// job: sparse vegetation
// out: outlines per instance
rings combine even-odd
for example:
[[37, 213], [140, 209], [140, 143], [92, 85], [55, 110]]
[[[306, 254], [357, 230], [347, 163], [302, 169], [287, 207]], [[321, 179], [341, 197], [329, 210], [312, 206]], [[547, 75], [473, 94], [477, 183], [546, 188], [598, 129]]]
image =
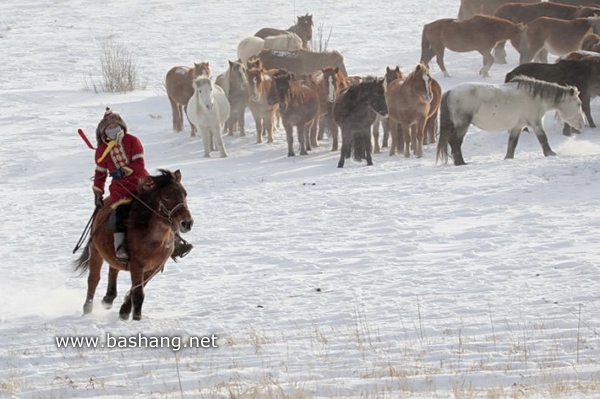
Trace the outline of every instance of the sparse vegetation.
[[[122, 44], [117, 42], [113, 39], [109, 38], [102, 44], [101, 49], [102, 91], [123, 93], [139, 89], [145, 89], [146, 83], [141, 81], [138, 72], [138, 67], [133, 58], [132, 53]], [[93, 90], [97, 91], [95, 85]]]
[[331, 37], [332, 31], [331, 27], [327, 36], [325, 39], [324, 32], [324, 28], [323, 24], [320, 24], [311, 42], [311, 47], [312, 51], [316, 51], [321, 52], [327, 51], [329, 41]]

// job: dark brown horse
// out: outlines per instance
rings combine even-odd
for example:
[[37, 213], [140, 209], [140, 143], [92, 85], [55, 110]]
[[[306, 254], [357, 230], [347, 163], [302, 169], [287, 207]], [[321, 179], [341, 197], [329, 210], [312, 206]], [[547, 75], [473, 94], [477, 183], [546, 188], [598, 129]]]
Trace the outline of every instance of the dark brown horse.
[[107, 292], [102, 302], [105, 307], [110, 308], [117, 294], [117, 279], [119, 271], [130, 271], [132, 287], [126, 296], [119, 313], [121, 319], [128, 319], [133, 307], [133, 320], [140, 320], [142, 315], [142, 307], [144, 299], [144, 287], [157, 272], [162, 271], [166, 262], [173, 253], [175, 236], [180, 232], [184, 233], [191, 230], [193, 222], [186, 200], [187, 193], [181, 183], [181, 174], [179, 170], [172, 172], [161, 169], [159, 176], [147, 176], [140, 181], [137, 196], [132, 203], [128, 221], [127, 244], [130, 256], [129, 263], [123, 263], [117, 259], [114, 251], [113, 234], [109, 221], [111, 210], [109, 200], [98, 212], [93, 222], [90, 239], [79, 259], [74, 262], [75, 270], [79, 270], [83, 273], [88, 271], [88, 284], [86, 300], [84, 306], [84, 315], [93, 311], [93, 300], [100, 277], [101, 268], [105, 260], [109, 265], [109, 279]]
[[254, 62], [251, 58], [247, 63], [253, 67], [247, 69], [247, 78], [249, 86], [249, 107], [255, 121], [257, 139], [257, 143], [263, 143], [263, 136], [266, 136], [269, 143], [273, 142], [274, 125], [278, 108], [278, 104], [268, 105], [267, 97], [273, 83], [273, 73], [276, 71], [265, 71], [260, 64], [260, 59]]
[[[183, 117], [185, 114], [185, 108], [194, 91], [192, 84], [194, 77], [201, 76], [211, 77], [211, 69], [208, 62], [201, 62], [195, 63], [193, 68], [185, 66], [177, 66], [170, 69], [166, 75], [165, 84], [167, 94], [172, 108], [173, 130], [179, 132], [183, 130]], [[192, 135], [195, 135], [195, 127], [190, 123]]]
[[249, 99], [249, 91], [245, 65], [239, 60], [236, 61], [228, 61], [228, 67], [227, 71], [217, 76], [214, 83], [221, 87], [225, 93], [230, 104], [231, 109], [229, 118], [225, 123], [224, 129], [230, 137], [238, 128], [241, 136], [245, 136], [245, 112]]
[[385, 96], [384, 79], [365, 80], [341, 90], [333, 105], [333, 119], [341, 129], [342, 137], [342, 144], [337, 168], [343, 168], [346, 159], [353, 155], [354, 159], [359, 162], [366, 158], [367, 165], [373, 165], [372, 156], [371, 126], [377, 115], [387, 116], [388, 112]]
[[308, 49], [308, 42], [312, 40], [313, 28], [314, 24], [312, 19], [312, 15], [307, 14], [303, 16], [298, 16], [296, 24], [292, 26], [286, 30], [277, 29], [273, 28], [262, 28], [253, 35], [264, 39], [266, 37], [279, 35], [287, 31], [292, 32], [298, 35], [302, 40], [303, 44], [303, 48]]
[[[505, 82], [507, 82], [519, 75], [523, 75], [538, 79], [563, 85], [568, 85], [575, 86], [579, 91], [579, 96], [582, 103], [582, 109], [586, 117], [590, 127], [596, 127], [591, 113], [590, 102], [591, 98], [600, 95], [600, 62], [594, 59], [583, 59], [579, 60], [560, 60], [553, 64], [541, 63], [527, 63], [518, 66], [506, 75]], [[571, 127], [565, 123], [562, 134], [571, 135]]]
[[[556, 2], [540, 2], [532, 4], [527, 4], [511, 2], [500, 7], [495, 11], [494, 16], [505, 19], [515, 23], [520, 23], [527, 24], [536, 19], [542, 17], [551, 17], [565, 20], [569, 20], [597, 15], [598, 10], [588, 7], [581, 7], [555, 3]], [[506, 63], [506, 59], [505, 42], [503, 41], [495, 47], [494, 52], [495, 59], [499, 63]]]
[[[392, 142], [390, 149], [390, 156], [395, 155], [396, 151], [402, 151], [405, 157], [409, 158], [411, 146], [414, 155], [420, 158], [423, 154], [423, 148], [425, 129], [428, 118], [434, 114], [433, 110], [434, 95], [432, 87], [432, 79], [429, 73], [429, 69], [424, 63], [419, 63], [415, 68], [404, 80], [398, 79], [391, 81], [387, 88], [386, 97], [389, 113], [389, 125]], [[441, 89], [440, 92], [437, 107], [441, 98]]]
[[328, 66], [337, 67], [344, 76], [348, 76], [344, 63], [344, 58], [338, 51], [326, 52], [315, 52], [302, 49], [293, 52], [275, 51], [264, 50], [258, 55], [264, 68], [267, 69], [285, 69], [298, 75], [305, 74], [310, 74]]
[[507, 3], [536, 3], [542, 0], [461, 0], [461, 2], [458, 14], [458, 18], [460, 21], [469, 19], [478, 14], [493, 15], [497, 8]]
[[317, 85], [312, 79], [299, 78], [284, 69], [280, 69], [273, 75], [273, 83], [267, 97], [268, 103], [270, 105], [278, 104], [284, 128], [285, 128], [288, 147], [288, 157], [295, 156], [293, 148], [293, 128], [296, 127], [298, 139], [300, 147], [300, 155], [307, 155], [307, 149], [308, 135], [312, 126], [319, 114], [319, 99]]
[[560, 56], [566, 55], [581, 48], [584, 37], [591, 31], [597, 34], [600, 30], [600, 17], [584, 18], [578, 18], [571, 20], [565, 20], [546, 17], [542, 17], [534, 20], [529, 23], [524, 31], [521, 47], [521, 52], [520, 63], [524, 63], [529, 62], [535, 58], [542, 62], [548, 62], [548, 52]]
[[435, 55], [440, 68], [446, 77], [450, 76], [444, 64], [444, 51], [447, 47], [450, 51], [461, 52], [477, 51], [483, 56], [483, 67], [479, 70], [480, 75], [486, 76], [494, 61], [491, 51], [498, 42], [509, 40], [518, 52], [523, 26], [509, 21], [491, 16], [477, 15], [470, 19], [459, 22], [451, 18], [440, 19], [425, 25], [422, 32], [421, 55], [420, 63], [428, 64]]

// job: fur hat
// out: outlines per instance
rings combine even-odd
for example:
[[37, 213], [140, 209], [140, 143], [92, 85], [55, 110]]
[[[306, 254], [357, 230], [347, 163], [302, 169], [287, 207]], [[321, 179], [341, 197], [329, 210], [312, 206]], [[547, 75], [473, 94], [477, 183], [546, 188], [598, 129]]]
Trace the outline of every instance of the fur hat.
[[96, 132], [97, 142], [98, 144], [102, 143], [102, 138], [104, 134], [104, 131], [108, 125], [115, 123], [122, 127], [123, 131], [127, 134], [127, 126], [126, 124], [119, 114], [115, 113], [108, 107], [106, 107], [104, 116], [97, 126]]

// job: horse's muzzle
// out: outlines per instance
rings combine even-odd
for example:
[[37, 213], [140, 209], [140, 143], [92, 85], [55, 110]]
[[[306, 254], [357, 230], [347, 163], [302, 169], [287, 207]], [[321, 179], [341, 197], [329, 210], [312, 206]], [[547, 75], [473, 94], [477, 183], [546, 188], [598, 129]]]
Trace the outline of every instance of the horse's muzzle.
[[193, 223], [193, 219], [190, 218], [189, 220], [185, 219], [180, 221], [179, 224], [179, 231], [183, 233], [187, 233], [188, 232], [192, 229]]

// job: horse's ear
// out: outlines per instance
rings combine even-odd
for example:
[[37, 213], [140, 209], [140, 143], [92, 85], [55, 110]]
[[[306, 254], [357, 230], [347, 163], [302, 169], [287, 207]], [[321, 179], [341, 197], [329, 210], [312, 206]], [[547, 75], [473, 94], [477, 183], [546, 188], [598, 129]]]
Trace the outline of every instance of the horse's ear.
[[233, 62], [229, 60], [228, 59], [229, 67], [232, 67], [233, 66]]
[[396, 72], [400, 72], [400, 70], [399, 66], [396, 66], [395, 70]]
[[289, 81], [293, 79], [296, 79], [296, 75], [293, 73], [288, 73], [286, 76], [286, 80]]
[[140, 192], [146, 192], [150, 191], [155, 188], [155, 184], [154, 179], [150, 176], [146, 176], [141, 179], [139, 183], [138, 190]]
[[339, 67], [335, 67], [334, 72], [335, 74], [339, 73]]
[[182, 176], [180, 171], [179, 169], [177, 170], [173, 173], [177, 182], [181, 182], [181, 178]]

